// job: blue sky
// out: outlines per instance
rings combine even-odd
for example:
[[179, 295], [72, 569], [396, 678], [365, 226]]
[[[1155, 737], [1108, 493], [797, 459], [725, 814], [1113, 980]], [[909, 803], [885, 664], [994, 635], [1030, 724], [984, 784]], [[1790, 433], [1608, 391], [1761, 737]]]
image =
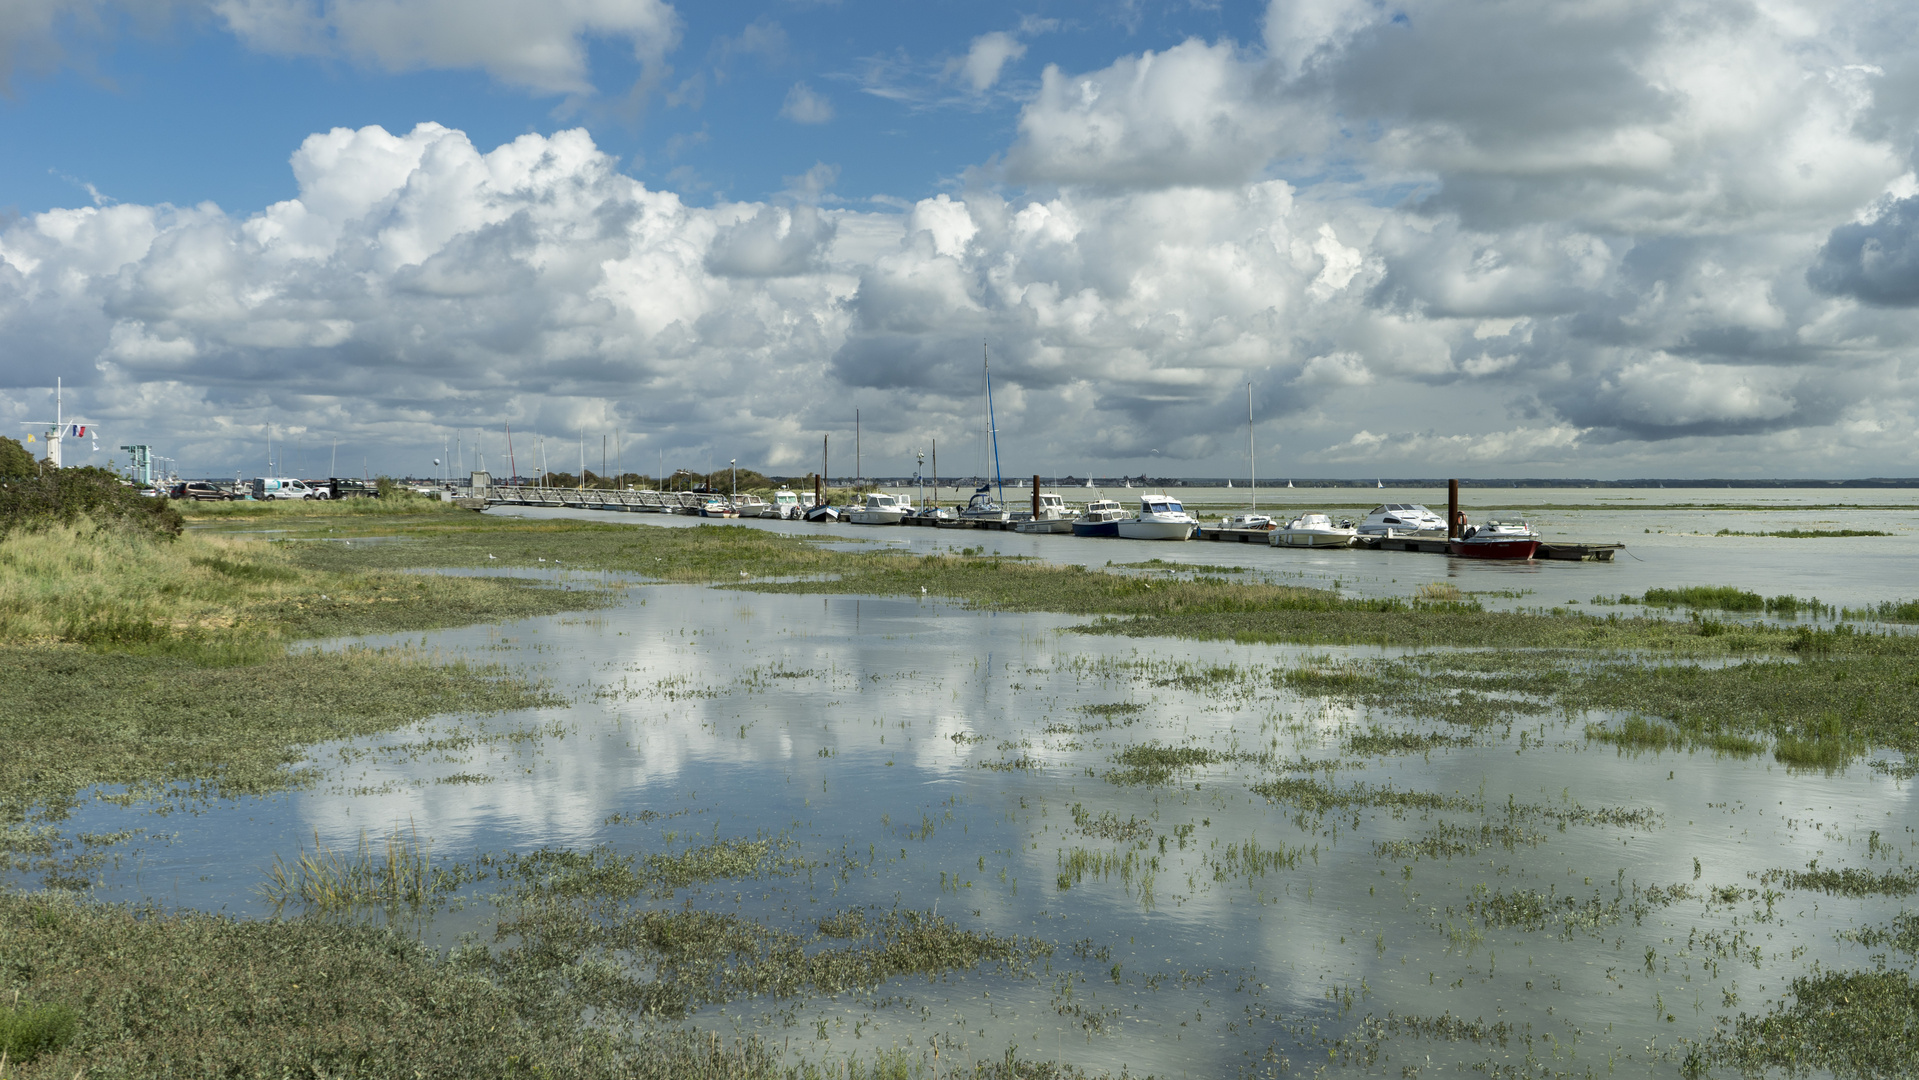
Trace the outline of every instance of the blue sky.
[[112, 444], [146, 441], [196, 475], [256, 472], [269, 426], [296, 446], [359, 446], [375, 469], [418, 472], [443, 443], [510, 424], [536, 442], [618, 437], [637, 459], [803, 472], [823, 435], [849, 442], [856, 409], [870, 458], [901, 473], [916, 447], [977, 445], [980, 344], [990, 347], [1008, 472], [1236, 475], [1244, 469], [1244, 387], [1252, 383], [1263, 458], [1276, 475], [1781, 476], [1919, 475], [1919, 371], [1910, 360], [1919, 337], [1919, 12], [1888, 0], [1680, 0], [1548, 5], [1508, 0], [1271, 0], [1256, 4], [683, 4], [628, 0], [12, 0], [0, 26], [0, 424], [12, 431], [46, 411], [53, 375]]
[[[584, 125], [630, 176], [697, 201], [770, 198], [819, 162], [838, 167], [841, 198], [909, 200], [960, 187], [962, 173], [989, 161], [1011, 142], [1021, 102], [1047, 62], [1073, 70], [1098, 69], [1118, 54], [1174, 45], [1189, 37], [1256, 39], [1261, 11], [1256, 5], [1189, 6], [831, 3], [775, 3], [678, 5], [679, 43], [666, 58], [672, 71], [648, 74], [626, 40], [586, 39], [593, 94], [538, 92], [468, 69], [391, 72], [363, 59], [273, 56], [247, 46], [215, 17], [178, 15], [153, 28], [109, 9], [110, 30], [61, 34], [70, 61], [49, 75], [17, 71], [1, 107], [8, 151], [0, 161], [1, 204], [23, 214], [86, 203], [92, 189], [121, 202], [191, 204], [210, 199], [230, 211], [247, 212], [298, 194], [285, 158], [306, 134], [339, 126], [404, 130], [428, 120], [463, 130], [480, 146]], [[1008, 61], [991, 92], [973, 93], [944, 72], [975, 38], [996, 31], [1017, 35], [1028, 53]], [[780, 111], [795, 83], [804, 83], [832, 107], [831, 122], [797, 124]], [[628, 98], [636, 83], [658, 80], [638, 108]]]

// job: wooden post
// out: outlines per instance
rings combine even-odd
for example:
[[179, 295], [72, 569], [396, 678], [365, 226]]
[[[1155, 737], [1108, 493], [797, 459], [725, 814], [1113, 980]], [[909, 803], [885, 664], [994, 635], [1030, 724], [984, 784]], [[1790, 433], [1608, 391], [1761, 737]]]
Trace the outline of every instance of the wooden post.
[[1447, 518], [1449, 539], [1458, 539], [1460, 535], [1459, 481], [1451, 478], [1448, 482], [1448, 514]]
[[1032, 495], [1031, 499], [1033, 518], [1037, 522], [1040, 514], [1040, 476], [1036, 473], [1033, 477]]
[[815, 506], [819, 505], [823, 502], [822, 494], [821, 477], [818, 473], [814, 475]]

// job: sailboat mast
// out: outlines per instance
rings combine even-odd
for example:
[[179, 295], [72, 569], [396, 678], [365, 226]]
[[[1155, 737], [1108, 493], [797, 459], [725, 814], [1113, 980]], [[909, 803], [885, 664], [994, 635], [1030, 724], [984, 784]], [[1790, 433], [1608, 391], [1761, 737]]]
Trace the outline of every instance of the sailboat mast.
[[1252, 387], [1250, 380], [1247, 385], [1249, 424], [1249, 482], [1251, 503], [1250, 508], [1256, 511], [1257, 507], [1256, 480], [1256, 464], [1254, 434]]
[[935, 437], [932, 442], [933, 477], [935, 494], [934, 497], [935, 503], [939, 498], [939, 471], [937, 465], [937, 441]]
[[992, 403], [990, 376], [990, 366], [987, 355], [987, 347], [984, 342], [982, 347], [983, 367], [985, 372], [989, 418], [989, 430], [991, 434], [996, 482], [998, 493], [997, 501], [1004, 506], [1003, 484], [997, 440], [997, 432]]

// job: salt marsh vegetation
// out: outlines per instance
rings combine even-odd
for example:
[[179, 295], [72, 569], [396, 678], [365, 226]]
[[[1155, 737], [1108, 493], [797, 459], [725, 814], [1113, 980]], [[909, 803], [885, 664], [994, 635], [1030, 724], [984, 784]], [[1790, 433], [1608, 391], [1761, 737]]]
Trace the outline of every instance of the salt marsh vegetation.
[[[323, 720], [320, 688], [273, 699], [290, 723], [270, 733], [184, 722], [223, 698], [215, 680], [176, 711], [214, 766], [100, 765], [88, 747], [60, 752], [95, 771], [0, 774], [6, 797], [65, 816], [17, 817], [8, 841], [111, 905], [16, 881], [0, 900], [0, 989], [73, 1010], [73, 1038], [38, 1057], [29, 1075], [133, 1075], [133, 1060], [262, 1071], [305, 1060], [337, 1072], [739, 1076], [1337, 1075], [1692, 1076], [1821, 1070], [1846, 1078], [1904, 1074], [1919, 1064], [1910, 1045], [1914, 820], [1902, 802], [1915, 735], [1913, 640], [1809, 601], [1787, 605], [1671, 586], [1690, 600], [1642, 616], [1489, 609], [1464, 589], [1373, 598], [1151, 565], [1111, 573], [983, 554], [892, 555], [742, 528], [635, 528], [421, 513], [417, 519], [317, 515], [293, 544], [198, 535], [241, 571], [201, 567], [275, 643], [326, 625], [302, 588], [423, 579], [455, 605], [436, 625], [456, 625], [484, 594], [595, 606], [595, 614], [410, 636], [404, 657], [503, 696], [447, 699], [454, 717], [408, 728], [404, 710]], [[140, 906], [144, 883], [224, 837], [249, 843], [244, 887], [186, 882], [166, 908]], [[199, 655], [127, 641], [48, 646], [152, 672], [211, 671]], [[149, 846], [158, 807], [189, 805], [229, 831]], [[270, 1041], [191, 1058], [189, 1047], [243, 1018]], [[535, 574], [543, 588], [403, 572], [420, 565]], [[195, 987], [192, 1008], [151, 999], [168, 982]], [[424, 539], [347, 546], [361, 527]], [[86, 793], [109, 776], [126, 776], [112, 803]], [[255, 899], [247, 919], [194, 911]], [[111, 715], [126, 683], [88, 706]]]

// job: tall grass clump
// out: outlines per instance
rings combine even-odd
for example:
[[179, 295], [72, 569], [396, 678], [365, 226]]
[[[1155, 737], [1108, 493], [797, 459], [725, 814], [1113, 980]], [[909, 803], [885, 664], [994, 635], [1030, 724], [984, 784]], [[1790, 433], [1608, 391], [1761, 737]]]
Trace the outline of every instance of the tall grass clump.
[[1730, 586], [1688, 586], [1676, 588], [1649, 588], [1640, 601], [1647, 606], [1679, 606], [1741, 612], [1750, 611], [1755, 612], [1765, 610], [1766, 601], [1760, 594]]
[[38, 1004], [22, 1000], [17, 990], [9, 1003], [0, 1004], [0, 1060], [22, 1064], [29, 1063], [44, 1052], [57, 1051], [71, 1042], [78, 1029], [78, 1017], [74, 1010], [63, 1004]]
[[277, 550], [197, 535], [166, 543], [140, 531], [101, 525], [83, 518], [10, 533], [0, 545], [0, 641], [23, 643], [67, 642], [93, 646], [154, 646], [170, 639], [202, 637], [235, 628], [237, 606], [257, 599], [276, 598], [306, 583], [306, 576], [288, 565]]
[[1837, 713], [1827, 712], [1777, 736], [1774, 752], [1775, 759], [1794, 768], [1820, 769], [1830, 772], [1844, 767], [1867, 751], [1867, 742], [1854, 733], [1850, 726]]
[[430, 843], [421, 840], [416, 830], [394, 830], [377, 846], [371, 844], [363, 831], [352, 854], [322, 845], [316, 830], [314, 850], [310, 853], [303, 848], [291, 863], [277, 855], [262, 892], [275, 905], [299, 903], [320, 911], [339, 911], [374, 905], [420, 908], [458, 884], [458, 876], [433, 871], [430, 861]]

